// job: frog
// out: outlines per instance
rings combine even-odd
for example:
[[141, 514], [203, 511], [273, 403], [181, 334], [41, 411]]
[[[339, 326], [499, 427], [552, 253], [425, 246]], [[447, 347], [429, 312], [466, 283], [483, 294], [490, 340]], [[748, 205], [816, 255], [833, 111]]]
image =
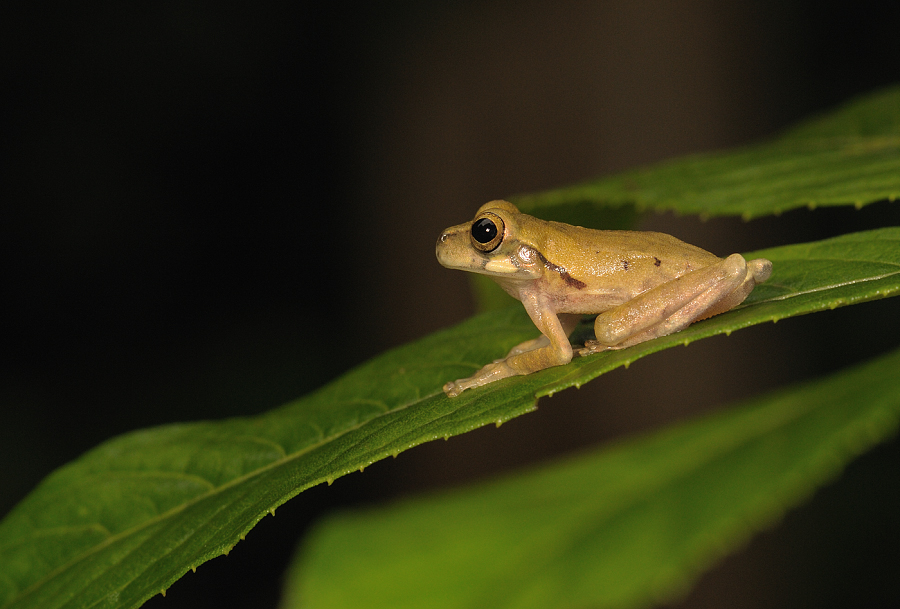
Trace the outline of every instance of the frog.
[[[586, 356], [606, 351], [623, 349], [682, 330], [694, 322], [729, 311], [743, 302], [756, 285], [767, 280], [772, 272], [772, 261], [761, 258], [748, 261], [738, 253], [721, 258], [703, 249], [661, 232], [593, 229], [540, 219], [519, 211], [515, 205], [502, 199], [482, 204], [473, 220], [443, 230], [436, 243], [436, 257], [443, 267], [487, 275], [522, 305], [541, 335], [513, 347], [505, 357], [486, 364], [472, 376], [445, 383], [443, 390], [448, 397], [513, 376], [525, 375], [569, 363], [575, 355]], [[594, 338], [574, 348], [568, 337], [585, 316], [594, 316]]]

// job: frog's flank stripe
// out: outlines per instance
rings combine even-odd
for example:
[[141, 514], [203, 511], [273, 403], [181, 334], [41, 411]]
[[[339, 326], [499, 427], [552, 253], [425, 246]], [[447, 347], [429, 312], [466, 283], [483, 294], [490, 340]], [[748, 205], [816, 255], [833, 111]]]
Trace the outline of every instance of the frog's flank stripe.
[[571, 287], [578, 289], [582, 289], [586, 287], [587, 284], [571, 276], [564, 267], [561, 267], [549, 261], [540, 252], [536, 252], [540, 259], [547, 268], [560, 274], [565, 283]]

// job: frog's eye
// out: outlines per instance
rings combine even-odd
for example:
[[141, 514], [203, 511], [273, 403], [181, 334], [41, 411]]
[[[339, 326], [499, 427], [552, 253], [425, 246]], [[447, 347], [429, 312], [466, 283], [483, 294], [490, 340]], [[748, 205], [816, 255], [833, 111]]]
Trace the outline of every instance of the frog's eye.
[[486, 214], [473, 222], [471, 229], [471, 236], [473, 245], [478, 249], [484, 252], [490, 252], [497, 248], [503, 239], [504, 233], [504, 224], [502, 219], [498, 216], [494, 214]]

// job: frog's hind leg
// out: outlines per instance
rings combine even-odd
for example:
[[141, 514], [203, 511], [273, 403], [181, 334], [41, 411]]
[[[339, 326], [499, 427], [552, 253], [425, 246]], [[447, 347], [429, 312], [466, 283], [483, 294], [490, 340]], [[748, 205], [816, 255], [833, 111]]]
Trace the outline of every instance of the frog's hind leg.
[[691, 272], [654, 288], [615, 308], [600, 314], [595, 321], [596, 341], [589, 341], [578, 354], [585, 355], [609, 349], [620, 349], [679, 331], [694, 322], [727, 311], [743, 301], [757, 283], [766, 280], [771, 272], [771, 262], [764, 260], [754, 260], [748, 263], [738, 254], [734, 254], [720, 262]]
[[764, 282], [771, 276], [772, 264], [768, 259], [754, 259], [746, 263], [746, 270], [743, 282], [720, 301], [707, 309], [702, 316], [691, 321], [700, 321], [730, 310], [743, 302], [757, 284]]

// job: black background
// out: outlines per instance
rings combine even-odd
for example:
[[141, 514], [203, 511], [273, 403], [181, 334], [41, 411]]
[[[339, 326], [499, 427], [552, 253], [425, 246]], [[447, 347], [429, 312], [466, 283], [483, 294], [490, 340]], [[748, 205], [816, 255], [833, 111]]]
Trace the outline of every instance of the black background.
[[[5, 513], [49, 472], [112, 435], [154, 424], [259, 413], [297, 397], [379, 352], [460, 320], [473, 310], [464, 277], [437, 266], [432, 244], [442, 228], [466, 220], [483, 201], [563, 184], [676, 155], [737, 145], [773, 135], [791, 122], [900, 79], [900, 9], [896, 3], [781, 2], [555, 3], [485, 1], [351, 3], [181, 2], [5, 5], [0, 9], [0, 295], [2, 299], [0, 390], [0, 513]], [[275, 606], [282, 569], [311, 519], [337, 506], [373, 501], [493, 473], [721, 406], [730, 400], [828, 372], [899, 344], [894, 302], [885, 301], [752, 329], [658, 356], [547, 401], [536, 415], [414, 451], [298, 497], [259, 525], [227, 558], [216, 559], [148, 603], [152, 607]], [[896, 441], [855, 463], [841, 481], [703, 579], [684, 606], [873, 606], [898, 600], [897, 466]], [[803, 210], [750, 223], [655, 216], [644, 223], [724, 254], [899, 222], [895, 204], [881, 203], [862, 210]]]

